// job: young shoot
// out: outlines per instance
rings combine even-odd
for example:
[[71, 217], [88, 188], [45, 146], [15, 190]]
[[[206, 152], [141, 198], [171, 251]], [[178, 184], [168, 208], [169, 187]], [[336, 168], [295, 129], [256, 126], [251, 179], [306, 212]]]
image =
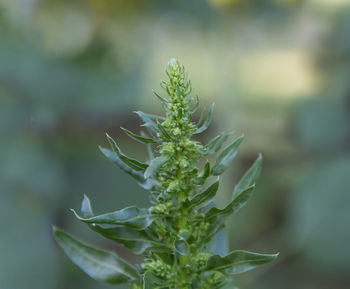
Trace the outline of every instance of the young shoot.
[[[204, 132], [210, 124], [213, 111], [212, 105], [205, 116], [203, 112], [197, 124], [194, 120], [193, 116], [199, 106], [198, 99], [192, 96], [192, 86], [183, 66], [175, 59], [170, 59], [166, 71], [168, 80], [161, 83], [164, 94], [155, 94], [165, 111], [165, 116], [152, 115], [140, 111], [136, 112], [147, 132], [140, 135], [122, 128], [129, 137], [148, 146], [151, 158], [147, 163], [139, 161], [124, 154], [111, 136], [106, 135], [111, 149], [100, 147], [102, 152], [109, 160], [135, 180], [139, 185], [150, 193], [150, 208], [140, 208], [133, 206], [100, 215], [94, 214], [88, 197], [84, 197], [80, 213], [73, 211], [77, 218], [95, 232], [126, 247], [133, 252], [143, 257], [142, 264], [132, 265], [114, 253], [95, 248], [80, 241], [60, 229], [54, 227], [54, 235], [58, 243], [73, 262], [91, 277], [99, 281], [111, 284], [126, 284], [132, 289], [220, 289], [231, 281], [233, 275], [240, 274], [272, 261], [276, 258], [278, 254], [261, 254], [240, 250], [226, 252], [222, 241], [226, 217], [237, 212], [245, 205], [252, 193], [261, 169], [262, 158], [260, 154], [233, 189], [232, 200], [223, 208], [216, 207], [213, 200], [219, 188], [219, 177], [228, 168], [235, 157], [244, 136], [238, 137], [224, 147], [232, 135], [221, 133], [206, 144], [194, 140], [193, 136]], [[207, 159], [209, 155], [216, 155], [216, 161], [211, 163]]]

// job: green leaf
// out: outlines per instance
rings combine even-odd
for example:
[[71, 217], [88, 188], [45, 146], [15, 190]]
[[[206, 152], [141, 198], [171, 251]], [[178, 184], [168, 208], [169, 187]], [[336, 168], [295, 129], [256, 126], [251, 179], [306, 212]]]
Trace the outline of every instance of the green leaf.
[[212, 114], [214, 107], [214, 103], [213, 103], [208, 112], [207, 117], [205, 121], [201, 126], [202, 127], [197, 128], [197, 129], [194, 134], [198, 134], [204, 131], [209, 127], [211, 120]]
[[191, 114], [193, 114], [198, 110], [199, 106], [199, 99], [197, 95], [196, 94], [196, 98], [194, 106], [190, 108]]
[[159, 170], [170, 158], [170, 156], [160, 156], [156, 158], [155, 158], [152, 160], [144, 174], [144, 178], [147, 179], [151, 176], [152, 176], [159, 171]]
[[207, 245], [207, 252], [214, 253], [212, 254], [217, 254], [221, 256], [225, 256], [228, 252], [228, 233], [226, 228], [223, 228], [215, 234], [211, 240]]
[[224, 134], [222, 133], [211, 140], [205, 147], [206, 151], [205, 153], [206, 155], [213, 154], [220, 150], [222, 146], [232, 135], [232, 133]]
[[161, 120], [162, 118], [162, 117], [150, 114], [145, 113], [141, 111], [135, 111], [135, 112], [141, 119], [144, 123], [143, 126], [145, 126], [152, 135], [157, 138], [157, 136], [156, 123], [152, 120]]
[[149, 271], [145, 273], [143, 279], [143, 289], [156, 289], [167, 288], [167, 286], [164, 280], [162, 280], [154, 275], [152, 272]]
[[189, 207], [192, 207], [205, 203], [215, 197], [217, 191], [219, 187], [219, 178], [217, 181], [210, 186], [203, 192], [196, 195], [188, 201], [189, 205]]
[[198, 184], [199, 185], [203, 185], [208, 177], [209, 177], [211, 172], [210, 167], [210, 162], [207, 160], [204, 166], [202, 171], [198, 176], [196, 179]]
[[[218, 142], [224, 135], [225, 134], [221, 133], [215, 137], [208, 142], [205, 146], [206, 150], [208, 150], [214, 147]], [[207, 154], [209, 154], [208, 152]]]
[[72, 210], [77, 218], [81, 221], [90, 224], [102, 224], [119, 225], [123, 225], [131, 227], [139, 230], [143, 230], [151, 225], [153, 221], [158, 217], [150, 213], [149, 209], [140, 209], [134, 206], [131, 206], [117, 211], [87, 218], [83, 218], [78, 215], [74, 210]]
[[225, 208], [221, 209], [214, 207], [209, 210], [205, 215], [205, 219], [209, 220], [215, 217], [228, 215], [234, 213], [238, 212], [246, 203], [250, 197], [256, 185], [252, 185], [254, 186], [249, 187], [234, 198]]
[[200, 178], [204, 180], [208, 178], [210, 175], [210, 162], [207, 160], [204, 166], [202, 174], [201, 174]]
[[174, 246], [177, 252], [182, 255], [187, 255], [189, 252], [189, 247], [187, 243], [184, 239], [179, 239], [181, 240], [177, 240], [174, 242]]
[[221, 271], [225, 272], [229, 274], [240, 274], [246, 272], [255, 268], [261, 265], [271, 262], [276, 259], [279, 254], [260, 254], [241, 250], [237, 250], [230, 253], [224, 257], [218, 255], [214, 255], [209, 258], [205, 269], [208, 271], [212, 270]]
[[137, 135], [130, 131], [122, 127], [121, 128], [128, 136], [137, 141], [144, 144], [155, 143], [157, 143], [157, 141], [150, 138], [145, 137]]
[[234, 159], [237, 154], [239, 146], [243, 140], [243, 136], [240, 136], [230, 145], [225, 148], [218, 156], [215, 164], [212, 170], [212, 175], [216, 176], [222, 174], [229, 166], [232, 160]]
[[253, 164], [248, 170], [237, 184], [234, 189], [233, 196], [238, 195], [249, 187], [255, 184], [260, 174], [262, 165], [262, 156], [260, 153], [258, 157]]
[[122, 226], [124, 227], [120, 227], [104, 228], [100, 226], [92, 223], [89, 227], [103, 236], [107, 238], [118, 242], [122, 244], [136, 254], [142, 254], [145, 250], [152, 249], [160, 251], [165, 251], [169, 249], [162, 243], [154, 240], [147, 234], [145, 230], [137, 230], [133, 228]]
[[129, 174], [139, 181], [143, 181], [143, 174], [133, 169], [120, 159], [118, 155], [115, 152], [108, 149], [107, 148], [99, 147], [102, 153], [111, 161], [115, 164], [121, 169], [125, 172]]
[[107, 134], [106, 135], [108, 140], [110, 144], [112, 149], [123, 162], [131, 168], [137, 171], [144, 171], [147, 169], [148, 165], [137, 160], [129, 157], [122, 153], [120, 149], [114, 140]]
[[197, 123], [197, 127], [199, 127], [202, 123], [204, 119], [205, 109], [205, 107], [203, 108]]
[[179, 235], [180, 238], [186, 241], [192, 236], [192, 233], [189, 231], [185, 229], [184, 231], [183, 229]]
[[154, 159], [154, 154], [152, 149], [152, 145], [150, 143], [149, 145], [148, 143], [147, 148], [149, 159], [150, 161]]
[[89, 218], [94, 216], [90, 200], [85, 194], [81, 205], [81, 211], [84, 218]]
[[215, 235], [223, 229], [224, 229], [225, 225], [224, 226], [223, 219], [221, 218], [217, 218], [212, 221], [207, 231], [206, 230], [206, 235], [202, 240], [204, 244], [210, 242]]
[[157, 123], [157, 127], [158, 131], [162, 137], [169, 141], [173, 139], [172, 138], [164, 127], [158, 122]]
[[[163, 97], [156, 92], [154, 90], [153, 92], [158, 99], [161, 103], [164, 108], [166, 109], [168, 106], [168, 101]], [[159, 117], [159, 119], [166, 119], [163, 117]]]
[[119, 257], [114, 253], [91, 247], [77, 240], [67, 233], [55, 227], [52, 229], [57, 242], [71, 260], [87, 274], [94, 279], [98, 281], [110, 284], [121, 284], [139, 279], [139, 274], [136, 268]]
[[133, 178], [137, 180], [138, 184], [142, 187], [147, 190], [153, 190], [158, 187], [157, 183], [153, 180], [149, 179], [145, 180], [144, 178], [144, 174], [140, 172], [133, 169], [127, 165], [120, 159], [116, 153], [106, 148], [99, 147], [101, 151], [109, 160], [126, 173], [133, 177]]

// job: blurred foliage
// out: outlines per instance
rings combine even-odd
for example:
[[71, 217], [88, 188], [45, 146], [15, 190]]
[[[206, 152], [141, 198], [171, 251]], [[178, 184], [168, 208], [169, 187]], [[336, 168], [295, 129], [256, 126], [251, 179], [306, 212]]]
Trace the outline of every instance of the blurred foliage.
[[[176, 56], [186, 65], [201, 98], [209, 104], [218, 97], [213, 127], [206, 137], [219, 126], [245, 133], [246, 142], [234, 169], [225, 173], [233, 176], [231, 181], [222, 186], [218, 203], [224, 204], [232, 190], [232, 184], [256, 157], [255, 152], [262, 151], [266, 160], [257, 193], [245, 211], [230, 220], [230, 247], [259, 248], [263, 251], [279, 248], [282, 256], [276, 264], [239, 279], [238, 288], [319, 289], [328, 288], [349, 289], [349, 242], [350, 200], [348, 175], [350, 171], [349, 141], [350, 137], [350, 85], [348, 79], [350, 72], [350, 0], [234, 0], [114, 1], [0, 0], [0, 167], [1, 199], [0, 206], [2, 231], [0, 239], [0, 287], [8, 289], [26, 288], [105, 288], [76, 270], [58, 250], [51, 236], [50, 227], [53, 223], [74, 231], [80, 230], [66, 207], [77, 207], [83, 194], [88, 193], [99, 212], [117, 209], [135, 203], [141, 206], [147, 202], [147, 196], [129, 178], [113, 168], [98, 152], [97, 144], [103, 144], [105, 130], [117, 138], [126, 152], [141, 158], [146, 155], [139, 145], [132, 146], [122, 138], [117, 124], [131, 128], [140, 125], [128, 113], [136, 108], [155, 113], [160, 108], [150, 105], [151, 88], [156, 87], [164, 69], [163, 64], [171, 57]], [[124, 247], [115, 247], [102, 239], [96, 239], [84, 230], [82, 234], [98, 245], [114, 249], [131, 261], [138, 262]]]

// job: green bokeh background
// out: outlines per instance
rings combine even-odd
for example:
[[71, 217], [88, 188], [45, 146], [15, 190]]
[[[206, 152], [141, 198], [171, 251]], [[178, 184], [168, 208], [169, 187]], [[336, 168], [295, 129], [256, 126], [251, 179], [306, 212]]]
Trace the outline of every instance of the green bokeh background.
[[145, 149], [122, 135], [119, 125], [138, 132], [140, 123], [132, 110], [160, 113], [161, 108], [152, 94], [152, 88], [160, 92], [159, 79], [165, 78], [164, 69], [169, 58], [177, 57], [185, 64], [203, 105], [216, 103], [213, 124], [201, 139], [205, 142], [219, 131], [235, 131], [237, 135], [245, 132], [245, 140], [239, 155], [230, 170], [225, 173], [216, 203], [223, 205], [230, 197], [234, 183], [261, 151], [265, 157], [264, 168], [255, 195], [245, 209], [228, 221], [229, 247], [272, 253], [278, 250], [281, 254], [277, 262], [238, 277], [237, 284], [240, 289], [350, 289], [350, 80], [350, 0], [132, 0], [128, 1], [86, 0], [0, 0], [0, 289], [100, 289], [113, 287], [99, 284], [77, 269], [56, 245], [51, 235], [51, 224], [57, 225], [100, 247], [111, 249], [132, 262], [140, 261], [124, 248], [96, 236], [75, 220], [68, 208], [78, 208], [84, 193], [90, 197], [98, 213], [106, 212], [134, 204], [146, 207], [149, 196], [126, 175], [116, 169], [99, 152], [97, 145], [106, 145], [105, 131], [115, 137], [126, 153], [145, 160]]

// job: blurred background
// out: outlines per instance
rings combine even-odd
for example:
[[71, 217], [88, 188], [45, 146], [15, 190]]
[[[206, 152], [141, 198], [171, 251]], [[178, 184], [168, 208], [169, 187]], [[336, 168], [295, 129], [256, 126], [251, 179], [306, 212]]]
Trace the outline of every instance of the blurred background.
[[91, 233], [71, 215], [69, 208], [79, 208], [84, 193], [90, 197], [97, 213], [115, 210], [133, 204], [147, 206], [148, 194], [105, 159], [96, 146], [105, 144], [105, 131], [116, 138], [125, 152], [135, 157], [146, 159], [145, 149], [122, 135], [120, 125], [138, 132], [140, 123], [133, 111], [140, 110], [152, 113], [161, 113], [161, 108], [152, 94], [152, 88], [161, 93], [158, 82], [165, 77], [164, 69], [170, 57], [177, 57], [185, 65], [203, 105], [216, 104], [213, 124], [201, 139], [203, 143], [221, 131], [233, 131], [246, 134], [244, 144], [231, 169], [225, 173], [217, 202], [222, 206], [230, 197], [235, 183], [261, 151], [266, 159], [257, 191], [245, 209], [228, 221], [230, 249], [245, 249], [269, 253], [280, 251], [277, 262], [236, 278], [239, 289], [346, 289], [350, 288], [350, 52], [350, 0], [131, 0], [127, 1], [87, 0], [0, 0], [0, 270], [0, 289], [96, 289], [113, 288], [96, 282], [76, 268], [55, 244], [51, 234], [51, 224], [55, 224], [98, 246], [114, 250], [132, 262], [138, 262], [127, 250]]

